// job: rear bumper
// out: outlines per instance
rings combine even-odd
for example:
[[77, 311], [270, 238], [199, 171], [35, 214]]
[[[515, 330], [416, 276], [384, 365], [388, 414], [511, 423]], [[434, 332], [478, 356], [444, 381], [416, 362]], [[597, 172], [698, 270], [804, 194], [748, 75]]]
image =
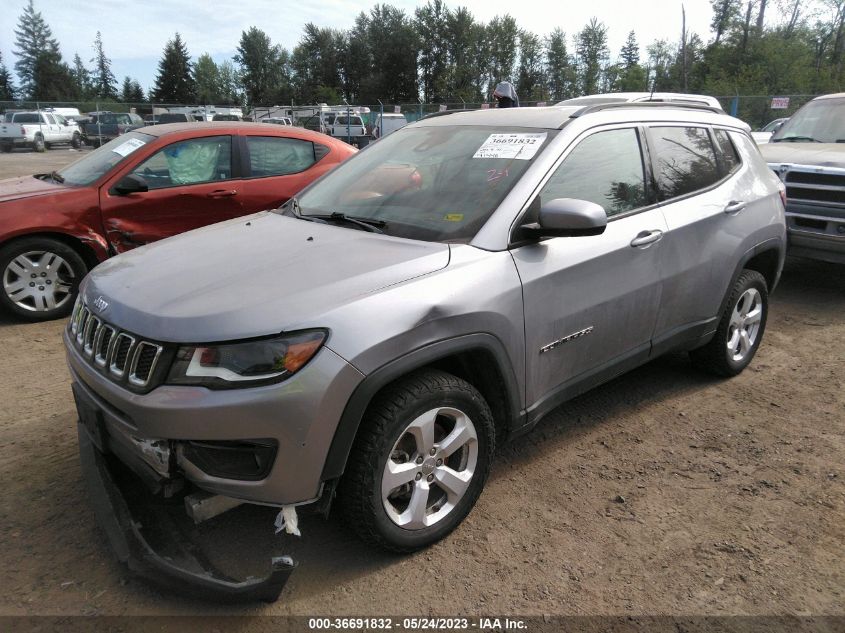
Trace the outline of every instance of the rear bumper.
[[[119, 560], [127, 565], [132, 572], [178, 593], [194, 595], [206, 600], [233, 602], [276, 601], [297, 564], [290, 556], [272, 557], [269, 574], [261, 578], [251, 577], [238, 581], [221, 572], [196, 555], [196, 550], [190, 543], [180, 544], [175, 555], [169, 547], [167, 559], [155, 551], [143, 533], [142, 523], [134, 518], [132, 510], [110, 467], [106, 456], [98, 450], [84, 426], [78, 424], [80, 459], [84, 480], [99, 524], [106, 533], [110, 543]], [[145, 513], [155, 512], [154, 504], [146, 503]], [[162, 516], [162, 522], [169, 521], [168, 516]], [[174, 541], [178, 540], [178, 535], [174, 533]]]

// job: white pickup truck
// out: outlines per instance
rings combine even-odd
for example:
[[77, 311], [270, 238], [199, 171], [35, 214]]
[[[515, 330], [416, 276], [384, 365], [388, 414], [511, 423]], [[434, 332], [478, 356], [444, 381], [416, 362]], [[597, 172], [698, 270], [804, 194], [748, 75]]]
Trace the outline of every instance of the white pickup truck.
[[53, 144], [66, 143], [76, 148], [80, 147], [82, 143], [82, 137], [76, 122], [66, 119], [60, 114], [41, 111], [7, 113], [0, 125], [0, 147], [3, 152], [11, 152], [14, 147], [19, 146], [29, 147], [39, 152], [43, 152]]

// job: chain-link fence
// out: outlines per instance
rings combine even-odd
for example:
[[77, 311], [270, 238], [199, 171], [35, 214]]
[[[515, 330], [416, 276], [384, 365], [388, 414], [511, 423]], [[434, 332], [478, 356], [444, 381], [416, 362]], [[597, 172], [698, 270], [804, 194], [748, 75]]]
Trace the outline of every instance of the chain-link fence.
[[[443, 103], [429, 103], [415, 102], [337, 105], [316, 104], [306, 105], [266, 105], [247, 107], [232, 105], [206, 105], [147, 102], [133, 103], [94, 100], [81, 102], [0, 101], [0, 115], [18, 111], [44, 110], [57, 112], [67, 118], [85, 119], [85, 115], [96, 112], [131, 113], [139, 115], [147, 124], [159, 123], [159, 117], [166, 113], [184, 113], [188, 119], [203, 120], [242, 118], [247, 120], [288, 119], [291, 124], [331, 133], [342, 138], [353, 136], [351, 120], [358, 123], [354, 117], [360, 117], [367, 136], [381, 136], [384, 132], [385, 122], [391, 119], [397, 121], [400, 114], [408, 124], [430, 114], [447, 111], [495, 108], [495, 103], [455, 101]], [[788, 117], [816, 95], [743, 95], [743, 96], [716, 96], [725, 111], [745, 121], [754, 129], [758, 129], [774, 119]], [[348, 134], [336, 126], [330, 127], [327, 123], [344, 114], [349, 116], [344, 120], [349, 127]], [[555, 101], [521, 102], [521, 108], [553, 105]]]

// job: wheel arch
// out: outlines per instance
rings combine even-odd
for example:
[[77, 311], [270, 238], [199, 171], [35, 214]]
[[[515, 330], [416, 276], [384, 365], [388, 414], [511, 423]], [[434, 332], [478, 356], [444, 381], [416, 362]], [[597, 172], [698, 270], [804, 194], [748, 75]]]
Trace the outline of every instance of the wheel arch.
[[769, 294], [773, 291], [779, 280], [785, 257], [786, 242], [779, 238], [774, 238], [765, 241], [748, 250], [739, 260], [726, 291], [717, 314], [721, 316], [724, 312], [735, 284], [744, 269], [750, 269], [761, 273], [766, 280]]
[[89, 238], [88, 242], [95, 242], [98, 248], [96, 249], [89, 243], [77, 236], [55, 231], [39, 231], [35, 232], [18, 234], [0, 243], [0, 248], [4, 248], [24, 239], [35, 238], [41, 238], [52, 239], [60, 242], [73, 249], [78, 253], [85, 263], [89, 270], [98, 264], [102, 260], [98, 255], [97, 251], [103, 249], [103, 245], [93, 238]]
[[500, 341], [491, 334], [477, 333], [440, 341], [415, 350], [383, 366], [369, 374], [354, 391], [347, 404], [336, 429], [321, 475], [322, 482], [339, 478], [344, 472], [347, 460], [365, 412], [376, 395], [387, 386], [415, 371], [429, 367], [453, 374], [473, 385], [490, 405], [499, 438], [518, 426], [521, 415], [521, 400], [519, 388], [508, 354]]

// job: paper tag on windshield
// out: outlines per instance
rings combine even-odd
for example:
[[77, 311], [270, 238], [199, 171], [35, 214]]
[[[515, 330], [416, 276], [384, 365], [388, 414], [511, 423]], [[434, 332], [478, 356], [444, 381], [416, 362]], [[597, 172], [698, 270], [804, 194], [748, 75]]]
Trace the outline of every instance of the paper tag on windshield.
[[139, 148], [143, 146], [145, 142], [141, 140], [133, 138], [128, 140], [116, 147], [112, 149], [112, 151], [124, 157], [135, 151]]
[[481, 147], [474, 153], [473, 158], [530, 160], [537, 152], [548, 135], [544, 133], [517, 133], [491, 134]]

